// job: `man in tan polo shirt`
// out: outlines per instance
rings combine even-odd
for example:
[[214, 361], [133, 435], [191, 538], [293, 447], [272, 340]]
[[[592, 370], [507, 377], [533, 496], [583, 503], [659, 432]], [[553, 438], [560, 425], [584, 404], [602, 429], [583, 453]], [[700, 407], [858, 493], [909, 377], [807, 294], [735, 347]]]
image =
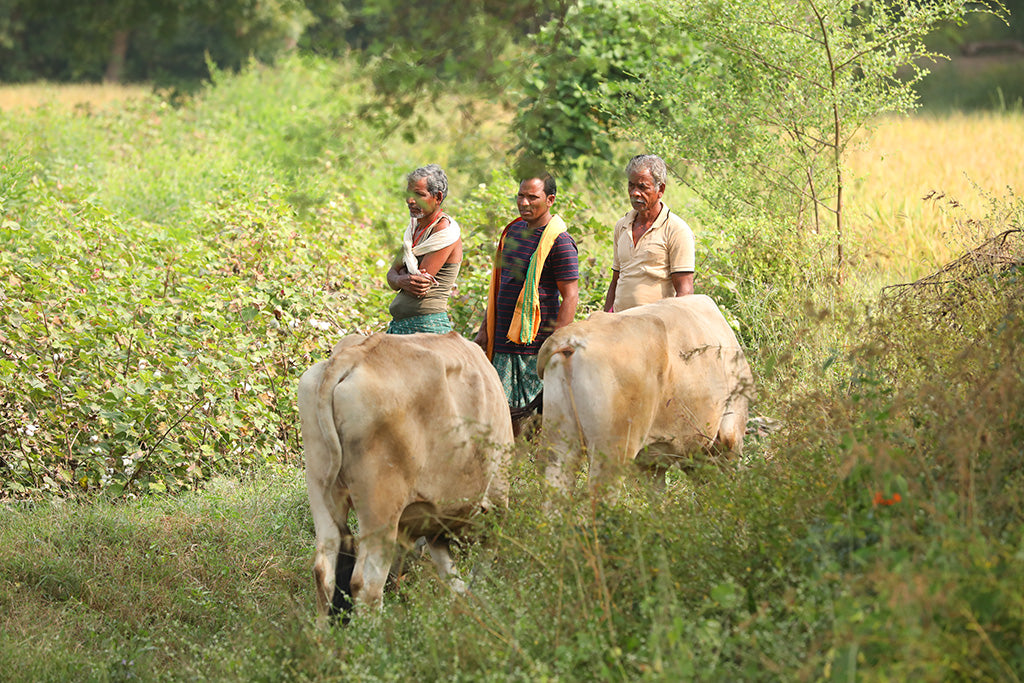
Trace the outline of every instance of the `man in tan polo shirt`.
[[657, 155], [637, 155], [627, 164], [628, 190], [632, 209], [616, 223], [613, 234], [613, 271], [604, 307], [604, 311], [621, 311], [665, 298], [692, 294], [695, 268], [695, 242], [693, 232], [682, 218], [672, 212], [661, 200], [666, 188], [667, 166]]

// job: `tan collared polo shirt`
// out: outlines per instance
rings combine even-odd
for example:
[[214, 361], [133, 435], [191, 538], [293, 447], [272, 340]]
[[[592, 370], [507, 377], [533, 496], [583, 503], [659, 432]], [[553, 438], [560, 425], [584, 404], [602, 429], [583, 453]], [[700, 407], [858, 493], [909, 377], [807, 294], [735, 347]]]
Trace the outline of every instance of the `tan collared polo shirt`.
[[634, 247], [631, 230], [636, 211], [631, 210], [615, 224], [613, 236], [614, 242], [613, 263], [612, 267], [618, 274], [613, 311], [621, 311], [676, 295], [670, 274], [695, 272], [695, 239], [692, 231], [685, 221], [662, 203], [659, 215], [650, 228], [640, 238]]

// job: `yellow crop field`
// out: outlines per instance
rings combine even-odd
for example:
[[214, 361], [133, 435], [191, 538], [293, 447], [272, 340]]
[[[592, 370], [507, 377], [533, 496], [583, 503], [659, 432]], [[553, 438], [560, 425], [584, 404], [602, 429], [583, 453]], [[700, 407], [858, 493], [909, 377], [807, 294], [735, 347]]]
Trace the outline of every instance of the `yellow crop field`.
[[148, 86], [140, 85], [96, 84], [66, 84], [33, 83], [29, 84], [9, 85], [0, 86], [0, 111], [7, 112], [33, 108], [42, 105], [53, 105], [71, 107], [83, 105], [101, 107], [111, 103], [146, 95], [153, 91]]
[[981, 241], [984, 235], [965, 233], [961, 225], [966, 218], [982, 220], [990, 213], [992, 199], [1002, 200], [1024, 189], [1024, 113], [958, 114], [939, 118], [926, 116], [883, 118], [872, 131], [866, 134], [848, 158], [851, 181], [846, 196], [848, 235], [862, 266], [894, 281], [912, 279], [935, 271]]

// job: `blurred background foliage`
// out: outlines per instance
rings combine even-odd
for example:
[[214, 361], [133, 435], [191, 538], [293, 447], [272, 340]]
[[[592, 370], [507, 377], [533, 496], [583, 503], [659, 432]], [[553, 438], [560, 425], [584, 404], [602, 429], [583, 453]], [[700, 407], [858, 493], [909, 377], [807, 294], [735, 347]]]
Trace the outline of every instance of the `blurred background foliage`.
[[[192, 90], [208, 76], [208, 62], [226, 70], [236, 70], [252, 58], [268, 63], [295, 50], [334, 58], [351, 52], [370, 68], [375, 85], [404, 119], [414, 112], [412, 104], [423, 92], [441, 93], [453, 84], [478, 87], [496, 98], [506, 97], [536, 112], [552, 113], [552, 100], [563, 103], [574, 125], [588, 127], [582, 112], [602, 122], [592, 102], [571, 88], [578, 81], [586, 92], [614, 95], [618, 83], [635, 78], [652, 60], [655, 44], [662, 60], [683, 59], [697, 49], [687, 34], [655, 35], [663, 7], [647, 3], [623, 3], [612, 0], [434, 0], [412, 3], [389, 0], [159, 0], [102, 0], [85, 4], [60, 0], [0, 0], [0, 82], [149, 82], [155, 86]], [[1000, 50], [1016, 55], [1024, 37], [1023, 0], [1006, 0], [1004, 19], [980, 16], [939, 25], [929, 42], [947, 54], [985, 55]], [[564, 154], [569, 161], [589, 152], [603, 152], [605, 143], [586, 130]], [[1006, 103], [1019, 99], [1021, 77], [994, 75]], [[998, 105], [989, 95], [961, 97], [956, 106], [987, 107]], [[882, 9], [887, 3], [858, 3], [861, 12]], [[568, 127], [555, 136], [581, 132]], [[932, 95], [942, 103], [939, 87]]]
[[[845, 0], [807, 5], [823, 12], [814, 35], [795, 30], [808, 14], [793, 2], [654, 3], [616, 0], [404, 3], [376, 0], [338, 4], [291, 1], [145, 3], [135, 0], [85, 6], [0, 0], [0, 71], [7, 80], [137, 78], [184, 87], [146, 92], [115, 109], [62, 111], [55, 104], [0, 117], [3, 260], [10, 296], [5, 299], [5, 367], [21, 379], [5, 386], [8, 425], [51, 423], [30, 456], [16, 430], [6, 433], [19, 472], [6, 482], [13, 492], [52, 488], [139, 487], [146, 462], [154, 486], [187, 487], [237, 458], [217, 455], [240, 430], [261, 441], [238, 455], [279, 460], [293, 449], [291, 396], [281, 385], [339, 331], [378, 329], [388, 296], [379, 279], [398, 242], [394, 222], [403, 174], [427, 161], [441, 162], [452, 175], [453, 205], [466, 229], [467, 259], [451, 311], [457, 330], [469, 336], [478, 322], [495, 230], [511, 209], [517, 163], [541, 161], [560, 175], [559, 212], [572, 224], [581, 252], [581, 315], [600, 306], [609, 267], [608, 230], [621, 210], [621, 167], [637, 149], [662, 153], [674, 175], [667, 201], [698, 229], [700, 290], [717, 299], [754, 359], [774, 365], [780, 343], [807, 317], [797, 306], [830, 308], [847, 304], [852, 293], [836, 287], [867, 230], [850, 236], [841, 197], [848, 144], [877, 114], [912, 110], [922, 61], [940, 58], [932, 45], [981, 44], [983, 39], [1013, 40], [1014, 23], [1001, 5], [975, 6], [957, 0], [871, 5]], [[154, 406], [174, 405], [180, 422], [153, 423]], [[169, 343], [157, 375], [140, 360]], [[251, 372], [251, 397], [231, 382]], [[878, 285], [867, 271], [857, 286]], [[190, 459], [197, 450], [206, 459], [199, 469]], [[74, 346], [91, 335], [88, 354]], [[194, 72], [161, 60], [174, 56]]]

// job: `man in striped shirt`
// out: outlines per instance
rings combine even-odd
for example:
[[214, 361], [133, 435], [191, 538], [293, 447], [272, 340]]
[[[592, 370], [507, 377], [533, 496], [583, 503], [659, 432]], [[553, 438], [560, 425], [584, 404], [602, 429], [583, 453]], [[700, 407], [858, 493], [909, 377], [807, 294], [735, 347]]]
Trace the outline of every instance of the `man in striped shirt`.
[[514, 419], [524, 417], [534, 410], [542, 388], [536, 367], [536, 355], [541, 345], [553, 331], [573, 321], [578, 303], [578, 251], [561, 218], [551, 213], [556, 193], [556, 181], [547, 174], [522, 180], [517, 197], [519, 217], [505, 228], [497, 249], [485, 322], [473, 340], [486, 350], [501, 378]]

